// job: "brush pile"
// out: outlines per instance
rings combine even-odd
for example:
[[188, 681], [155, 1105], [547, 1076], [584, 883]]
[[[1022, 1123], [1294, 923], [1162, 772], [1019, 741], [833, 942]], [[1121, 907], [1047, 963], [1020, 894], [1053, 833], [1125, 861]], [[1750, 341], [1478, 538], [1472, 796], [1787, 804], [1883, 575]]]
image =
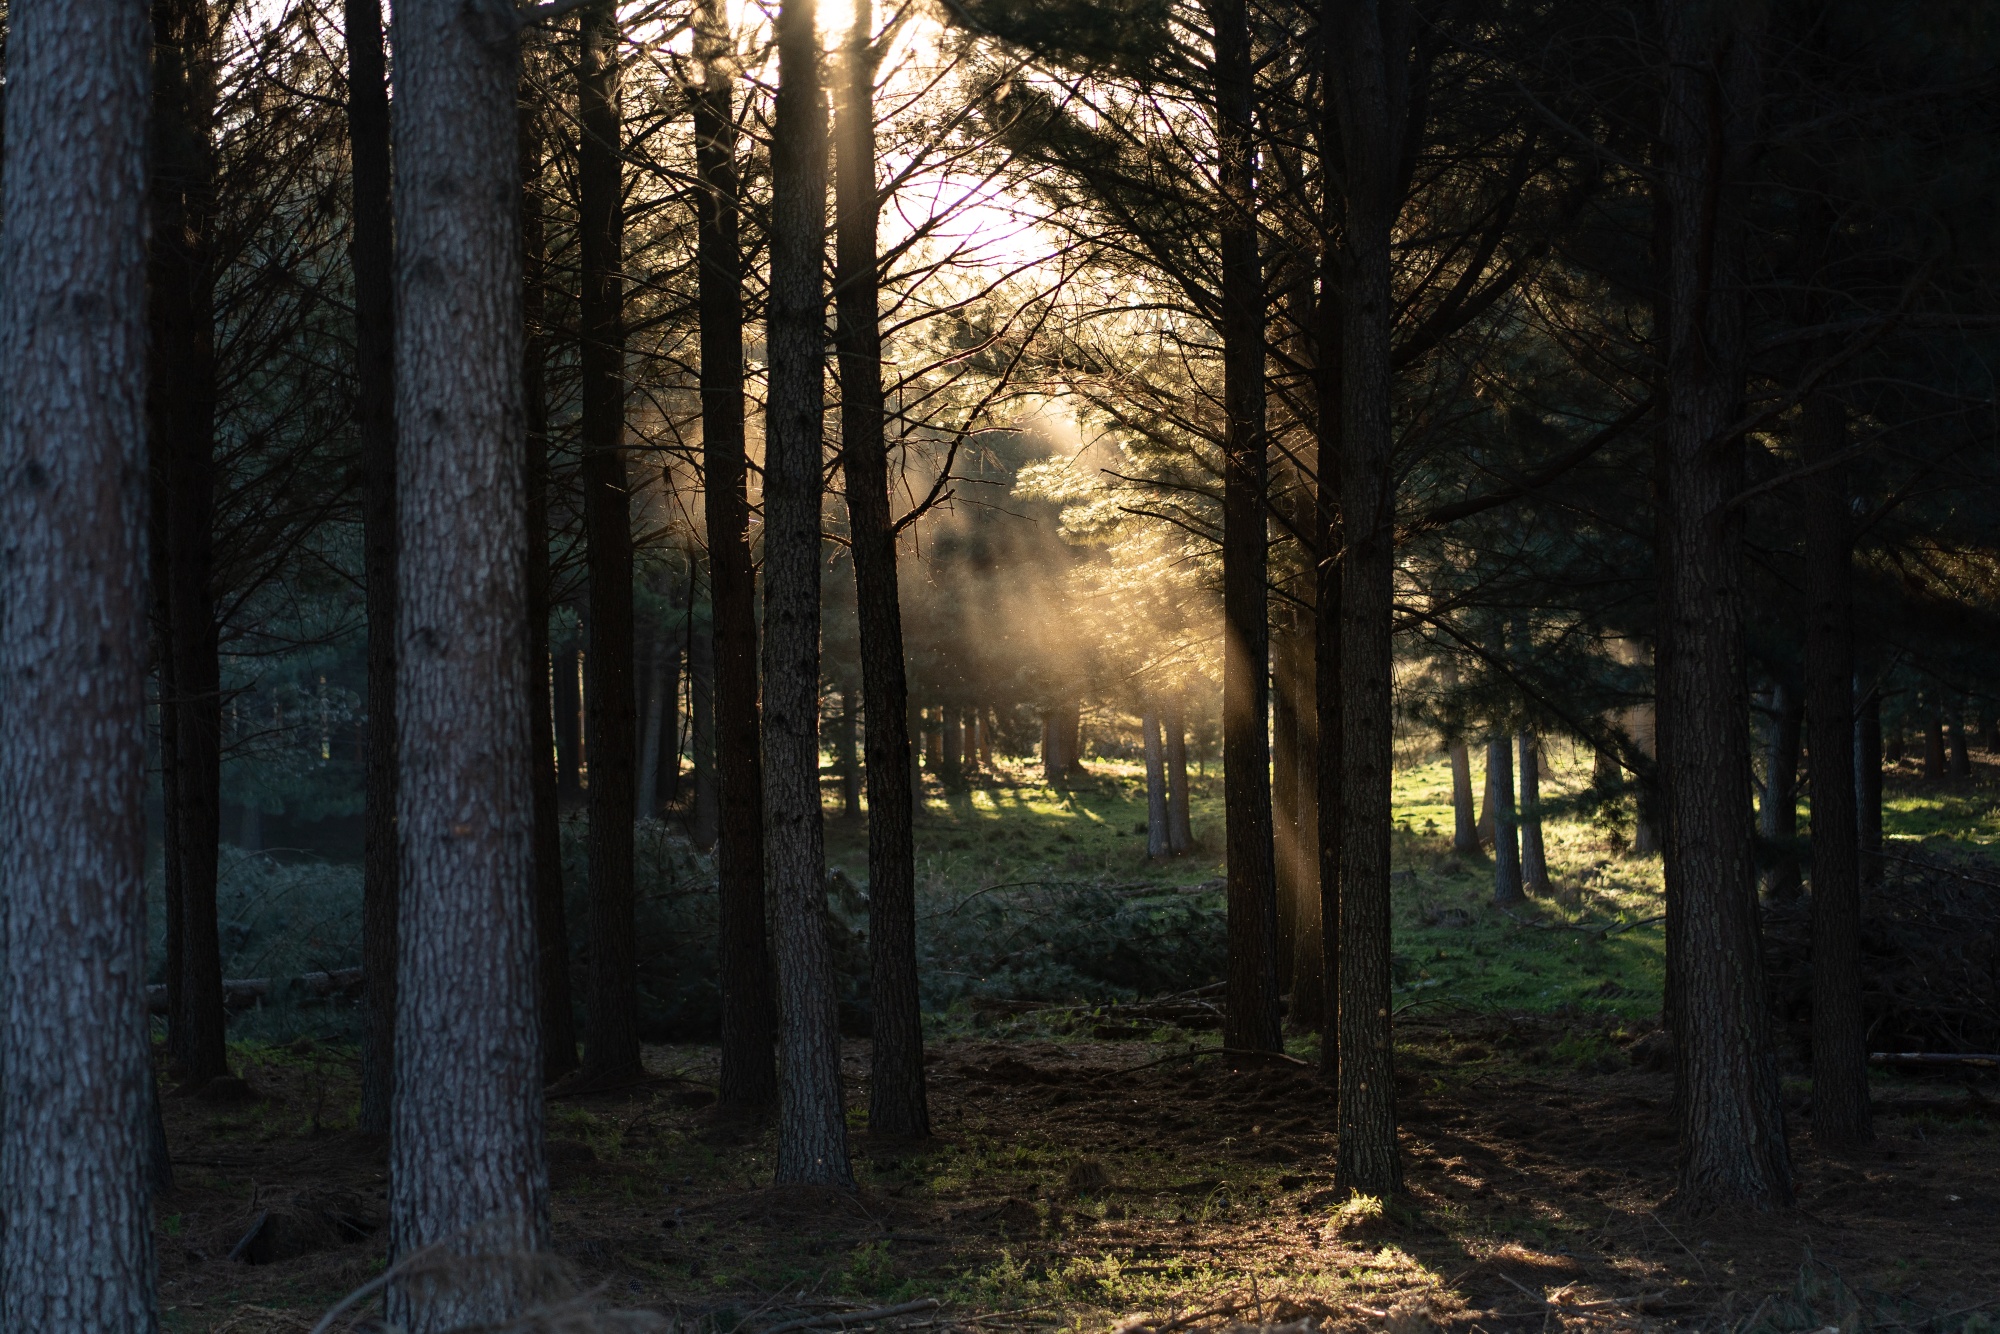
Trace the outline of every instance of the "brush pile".
[[[1984, 858], [1953, 852], [1936, 842], [1918, 849], [1885, 851], [1880, 886], [1864, 892], [1862, 931], [1862, 988], [1870, 1051], [1949, 1053], [2000, 1051], [2000, 879]], [[1766, 906], [1763, 917], [1766, 958], [1775, 1012], [1783, 1032], [1802, 1054], [1810, 1051], [1811, 995], [1810, 898]]]

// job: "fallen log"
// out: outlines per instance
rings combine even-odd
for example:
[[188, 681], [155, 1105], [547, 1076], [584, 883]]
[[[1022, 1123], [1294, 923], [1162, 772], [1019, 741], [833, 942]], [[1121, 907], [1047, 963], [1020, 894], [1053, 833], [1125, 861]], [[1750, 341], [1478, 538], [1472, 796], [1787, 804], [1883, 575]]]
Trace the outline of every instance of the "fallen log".
[[[357, 1000], [362, 994], [365, 982], [361, 968], [311, 972], [289, 979], [256, 978], [252, 979], [225, 979], [223, 986], [225, 1008], [233, 1012], [252, 1008], [271, 998], [275, 988], [288, 988], [304, 994], [304, 998], [315, 1000]], [[147, 988], [148, 1010], [151, 1014], [167, 1014], [167, 986], [155, 983]]]

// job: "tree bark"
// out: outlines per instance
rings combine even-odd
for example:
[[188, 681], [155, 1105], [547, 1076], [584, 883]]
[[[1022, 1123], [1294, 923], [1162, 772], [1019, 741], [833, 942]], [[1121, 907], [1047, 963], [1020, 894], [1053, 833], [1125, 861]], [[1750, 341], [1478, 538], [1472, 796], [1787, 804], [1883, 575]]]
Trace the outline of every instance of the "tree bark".
[[1525, 894], [1536, 896], [1549, 894], [1550, 888], [1540, 802], [1540, 751], [1538, 738], [1534, 732], [1524, 731], [1518, 736], [1520, 802], [1519, 815], [1522, 889]]
[[1741, 586], [1740, 510], [1731, 504], [1744, 483], [1744, 442], [1725, 435], [1742, 410], [1745, 357], [1744, 205], [1738, 180], [1752, 152], [1761, 77], [1746, 12], [1661, 5], [1666, 64], [1663, 108], [1666, 356], [1662, 450], [1662, 641], [1657, 669], [1670, 998], [1675, 1035], [1680, 1143], [1677, 1201], [1683, 1207], [1786, 1205], [1791, 1201], [1790, 1169], [1757, 930]]
[[514, 1264], [493, 1264], [545, 1244], [548, 1213], [536, 982], [533, 821], [530, 779], [526, 536], [517, 98], [519, 55], [455, 0], [401, 0], [396, 15], [397, 384], [399, 531], [399, 828], [402, 848], [396, 1072], [390, 1179], [391, 1257], [436, 1244], [490, 1258], [449, 1292], [392, 1287], [387, 1316], [416, 1334], [511, 1318], [522, 1305]]
[[1847, 441], [1843, 405], [1822, 392], [1809, 398], [1804, 410], [1803, 462], [1821, 470], [1806, 477], [1801, 505], [1806, 547], [1806, 588], [1809, 620], [1805, 656], [1805, 708], [1810, 727], [1813, 784], [1811, 861], [1813, 1137], [1823, 1149], [1842, 1149], [1872, 1139], [1861, 973], [1861, 896], [1854, 774], [1854, 658], [1851, 612], [1851, 550], [1849, 497], [1845, 470], [1835, 464]]
[[708, 534], [713, 632], [711, 666], [718, 835], [716, 846], [719, 910], [718, 965], [722, 1003], [719, 1103], [742, 1109], [770, 1106], [779, 1096], [774, 1047], [777, 1025], [765, 913], [764, 819], [754, 570], [749, 543], [748, 474], [744, 428], [743, 267], [739, 236], [740, 202], [732, 65], [736, 48], [722, 0], [708, 0], [698, 8], [696, 39], [703, 81], [693, 103], [698, 188], [696, 194], [705, 521]]
[[1392, 638], [1395, 484], [1391, 411], [1391, 238], [1403, 193], [1405, 143], [1417, 132], [1410, 115], [1409, 58], [1414, 38], [1414, 14], [1402, 0], [1370, 5], [1353, 0], [1338, 7], [1339, 68], [1328, 82], [1339, 112], [1346, 212], [1341, 252], [1342, 373], [1340, 497], [1344, 549], [1341, 564], [1341, 794], [1338, 1131], [1342, 1148], [1335, 1188], [1385, 1198], [1400, 1191], [1390, 1017], [1390, 866], [1392, 727]]
[[669, 651], [663, 635], [655, 633], [651, 642], [645, 693], [644, 720], [638, 746], [639, 771], [637, 777], [634, 813], [637, 819], [653, 818], [658, 801], [667, 681], [666, 662]]
[[1304, 893], [1303, 872], [1304, 835], [1300, 823], [1300, 733], [1301, 729], [1300, 688], [1296, 648], [1298, 637], [1284, 608], [1271, 636], [1270, 753], [1274, 889], [1276, 912], [1275, 964], [1280, 995], [1291, 992]]
[[1767, 892], [1775, 899], [1789, 902], [1801, 893], [1801, 871], [1793, 850], [1797, 837], [1798, 772], [1806, 702], [1799, 690], [1782, 680], [1773, 687], [1773, 720], [1764, 801], [1760, 816], [1760, 833], [1770, 846], [1774, 858], [1766, 877]]
[[[530, 791], [533, 825], [535, 930], [537, 949], [537, 995], [545, 1081], [556, 1080], [579, 1066], [571, 980], [569, 931], [563, 878], [555, 717], [552, 712], [551, 679], [559, 676], [566, 659], [557, 656], [551, 672], [550, 633], [553, 573], [549, 554], [548, 507], [550, 483], [546, 381], [546, 231], [539, 188], [543, 149], [534, 91], [524, 80], [518, 117], [521, 131], [523, 260], [523, 391], [526, 443], [528, 706], [530, 714]], [[566, 660], [572, 685], [576, 677], [574, 655]], [[577, 711], [572, 699], [570, 715], [573, 722]]]
[[1935, 691], [1925, 693], [1932, 695], [1931, 711], [1924, 724], [1925, 730], [1924, 779], [1931, 781], [1940, 781], [1946, 777], [1948, 762], [1942, 715], [1935, 702]]
[[1206, 0], [1215, 47], [1213, 72], [1218, 159], [1223, 367], [1226, 428], [1223, 471], [1224, 757], [1228, 939], [1228, 984], [1223, 1043], [1242, 1050], [1282, 1050], [1277, 957], [1278, 932], [1270, 777], [1266, 520], [1265, 295], [1256, 224], [1253, 74], [1246, 0]]
[[1962, 707], [1954, 701], [1949, 720], [1950, 756], [1950, 775], [1956, 778], [1970, 777], [1971, 769], [1967, 739], [1962, 720]]
[[0, 532], [5, 532], [6, 630], [0, 641], [0, 905], [4, 905], [4, 1032], [0, 1032], [0, 1275], [0, 1324], [9, 1329], [145, 1334], [154, 1329], [152, 1224], [145, 1163], [150, 1073], [145, 992], [147, 561], [147, 246], [150, 35], [145, 7], [127, 0], [14, 0], [6, 53], [4, 226], [0, 226], [0, 477]]
[[1451, 742], [1447, 748], [1453, 781], [1453, 801], [1454, 819], [1453, 852], [1462, 856], [1476, 856], [1482, 847], [1472, 788], [1469, 745], [1462, 739]]
[[715, 849], [718, 832], [718, 812], [715, 737], [713, 638], [708, 628], [698, 628], [692, 637], [690, 656], [690, 718], [693, 800], [689, 824], [690, 836], [697, 849], [705, 853]]
[[1191, 825], [1187, 767], [1185, 716], [1177, 700], [1166, 716], [1166, 754], [1168, 793], [1168, 828], [1169, 850], [1173, 855], [1185, 855], [1194, 849]]
[[837, 720], [834, 746], [836, 767], [839, 778], [841, 802], [840, 819], [847, 824], [858, 823], [862, 816], [860, 785], [862, 780], [857, 719], [858, 692], [850, 685], [840, 690], [841, 708]]
[[784, 0], [775, 22], [780, 72], [773, 127], [768, 333], [770, 364], [766, 417], [764, 715], [765, 834], [780, 1018], [780, 1109], [777, 1181], [854, 1189], [847, 1149], [834, 979], [828, 938], [818, 738], [822, 441], [825, 291], [822, 284], [827, 128], [813, 0]]
[[636, 915], [633, 862], [636, 760], [633, 607], [633, 558], [624, 431], [622, 118], [618, 62], [619, 22], [613, 0], [601, 0], [582, 9], [578, 85], [580, 131], [577, 166], [581, 335], [580, 360], [583, 506], [589, 586], [586, 718], [589, 756], [589, 995], [584, 1036], [584, 1077], [596, 1082], [624, 1080], [640, 1073], [635, 955]]
[[156, 0], [153, 9], [155, 56], [152, 129], [151, 378], [148, 399], [149, 428], [164, 480], [166, 510], [160, 529], [165, 539], [166, 601], [175, 731], [173, 752], [182, 976], [173, 1051], [191, 1087], [228, 1073], [217, 896], [221, 809], [221, 693], [214, 550], [216, 489], [213, 225], [215, 208], [214, 111], [214, 46], [207, 0]]
[[1863, 877], [1870, 886], [1879, 882], [1882, 841], [1882, 788], [1883, 748], [1880, 683], [1871, 675], [1864, 681], [1857, 677], [1856, 692], [1859, 698], [1854, 743], [1857, 815], [1857, 842]]
[[394, 1050], [397, 895], [395, 648], [397, 559], [394, 388], [394, 266], [390, 163], [390, 118], [380, 0], [345, 0], [344, 23], [348, 63], [348, 125], [352, 171], [353, 237], [350, 250], [355, 294], [355, 423], [361, 461], [364, 576], [366, 595], [367, 723], [364, 778], [363, 967], [366, 980], [366, 1017], [358, 1130], [367, 1135], [386, 1135], [390, 1129]]
[[580, 677], [579, 637], [571, 634], [566, 629], [554, 646], [551, 668], [559, 809], [576, 805], [582, 798], [583, 739], [581, 721], [583, 704]]
[[1494, 827], [1494, 880], [1493, 903], [1498, 906], [1513, 906], [1524, 902], [1519, 831], [1514, 799], [1514, 783], [1511, 738], [1504, 732], [1495, 734], [1487, 743], [1487, 771], [1493, 799]]

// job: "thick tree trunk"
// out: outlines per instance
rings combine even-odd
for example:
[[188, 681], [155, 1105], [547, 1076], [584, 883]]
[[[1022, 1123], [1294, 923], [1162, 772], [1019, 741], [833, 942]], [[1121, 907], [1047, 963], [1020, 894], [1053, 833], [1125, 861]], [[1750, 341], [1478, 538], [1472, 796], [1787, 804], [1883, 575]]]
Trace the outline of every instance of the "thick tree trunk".
[[1347, 192], [1342, 264], [1340, 505], [1344, 543], [1340, 599], [1341, 777], [1338, 1004], [1338, 1120], [1341, 1149], [1335, 1188], [1386, 1198], [1400, 1191], [1390, 1017], [1390, 864], [1392, 728], [1392, 640], [1395, 484], [1391, 391], [1391, 237], [1400, 208], [1405, 140], [1411, 135], [1408, 79], [1414, 15], [1402, 0], [1345, 4], [1338, 7], [1339, 68], [1327, 82], [1338, 107]]
[[1760, 78], [1747, 11], [1662, 5], [1666, 66], [1663, 104], [1666, 346], [1662, 479], [1662, 642], [1658, 668], [1670, 1010], [1675, 1031], [1680, 1157], [1677, 1202], [1684, 1207], [1784, 1205], [1791, 1200], [1790, 1168], [1757, 931], [1745, 652], [1741, 604], [1741, 511], [1732, 504], [1744, 481], [1744, 444], [1724, 434], [1741, 413], [1745, 362], [1743, 208], [1738, 179], [1752, 151]]
[[1861, 976], [1861, 887], [1854, 784], [1854, 659], [1851, 608], [1850, 505], [1845, 471], [1833, 463], [1847, 443], [1843, 405], [1826, 394], [1815, 394], [1804, 407], [1803, 461], [1822, 470], [1805, 478], [1801, 507], [1806, 547], [1806, 588], [1809, 620], [1805, 655], [1805, 709], [1810, 728], [1813, 785], [1811, 857], [1813, 1137], [1823, 1149], [1845, 1148], [1872, 1138]]
[[[545, 1244], [548, 1214], [537, 993], [529, 703], [521, 297], [516, 43], [499, 41], [456, 0], [400, 0], [396, 13], [397, 422], [400, 557], [398, 642], [399, 824], [402, 851], [395, 1104], [390, 1167], [391, 1258], [434, 1245], [487, 1256], [516, 1256]], [[499, 1276], [490, 1261], [448, 1294], [397, 1286], [389, 1293], [388, 1318], [417, 1334], [510, 1319], [521, 1307], [520, 1283]]]
[[1857, 842], [1863, 879], [1870, 885], [1878, 884], [1883, 837], [1882, 818], [1882, 788], [1883, 748], [1880, 683], [1871, 673], [1865, 681], [1857, 678], [1856, 691], [1859, 698], [1854, 739]]
[[172, 1047], [191, 1086], [228, 1074], [217, 902], [221, 807], [221, 689], [214, 561], [216, 485], [213, 222], [215, 208], [214, 115], [214, 42], [207, 0], [157, 0], [153, 7], [154, 40], [151, 298], [152, 356], [147, 416], [165, 487], [166, 594], [175, 714], [174, 772], [182, 995]]
[[1228, 935], [1228, 984], [1224, 1045], [1246, 1050], [1282, 1050], [1277, 957], [1278, 933], [1270, 775], [1268, 667], [1264, 282], [1258, 248], [1254, 164], [1254, 95], [1248, 9], [1244, 0], [1206, 0], [1215, 46], [1213, 73], [1218, 150], [1223, 368], [1226, 429], [1223, 472], [1224, 766]]
[[390, 119], [380, 0], [345, 0], [344, 21], [348, 63], [348, 124], [352, 170], [353, 237], [350, 249], [355, 295], [355, 423], [361, 461], [364, 576], [366, 593], [367, 721], [365, 752], [362, 962], [366, 984], [366, 1019], [358, 1128], [363, 1134], [386, 1135], [390, 1128], [394, 1043], [398, 850], [396, 831], [395, 672], [397, 516], [394, 399], [394, 265], [390, 167]]
[[[1321, 1032], [1320, 1073], [1336, 1091], [1339, 1086], [1339, 956], [1343, 757], [1340, 526], [1341, 433], [1344, 417], [1340, 254], [1336, 242], [1343, 210], [1337, 192], [1329, 191], [1322, 203], [1318, 287], [1314, 324], [1316, 472], [1313, 521], [1316, 538], [1313, 611], [1314, 811], [1313, 843], [1317, 874], [1317, 914], [1321, 979], [1317, 1013], [1311, 1016]], [[1334, 74], [1330, 50], [1322, 49], [1322, 103], [1315, 144], [1323, 162], [1339, 153], [1339, 102], [1324, 85]]]
[[743, 265], [739, 239], [740, 205], [733, 81], [734, 41], [722, 0], [705, 0], [697, 14], [696, 49], [703, 81], [693, 103], [697, 178], [697, 232], [705, 520], [708, 535], [713, 633], [709, 672], [713, 704], [719, 918], [718, 963], [722, 1004], [719, 1103], [728, 1108], [762, 1108], [776, 1101], [778, 1089], [774, 1047], [777, 1025], [766, 925], [761, 742], [754, 570], [749, 543], [748, 474], [744, 428]]
[[1147, 787], [1147, 857], [1158, 860], [1168, 855], [1167, 800], [1164, 746], [1160, 734], [1158, 713], [1149, 707], [1142, 716], [1142, 725]]
[[1169, 851], [1174, 855], [1185, 855], [1194, 849], [1191, 825], [1187, 764], [1185, 715], [1177, 701], [1166, 715], [1166, 754], [1168, 793], [1168, 829]]
[[1519, 828], [1515, 809], [1512, 740], [1506, 733], [1497, 733], [1487, 743], [1487, 770], [1493, 798], [1494, 826], [1494, 876], [1493, 903], [1498, 906], [1513, 906], [1524, 902]]
[[[566, 659], [557, 656], [553, 674], [549, 668], [552, 571], [549, 554], [548, 511], [550, 483], [546, 381], [546, 232], [539, 189], [543, 150], [537, 104], [524, 80], [519, 113], [522, 158], [523, 298], [523, 395], [526, 438], [528, 701], [530, 716], [530, 790], [533, 824], [535, 928], [537, 948], [537, 994], [545, 1081], [556, 1080], [579, 1066], [571, 980], [569, 931], [563, 879], [555, 719], [552, 715], [551, 678], [559, 673]], [[576, 674], [573, 654], [567, 659], [572, 685]]]
[[1291, 990], [1304, 892], [1302, 871], [1303, 835], [1300, 825], [1300, 688], [1294, 628], [1287, 613], [1275, 623], [1271, 640], [1270, 751], [1274, 894], [1276, 905], [1275, 965], [1281, 995]]
[[154, 1329], [152, 1232], [145, 1162], [149, 1071], [145, 1010], [145, 684], [147, 641], [147, 182], [149, 33], [146, 8], [129, 0], [13, 0], [6, 56], [4, 226], [0, 228], [0, 476], [0, 532], [6, 533], [6, 633], [0, 636], [0, 897], [4, 909], [0, 1104], [0, 1324], [9, 1330], [144, 1334]]
[[1971, 769], [1967, 739], [1962, 720], [1962, 708], [1956, 700], [1952, 707], [1949, 720], [1950, 752], [1950, 775], [1956, 778], [1970, 777]]
[[706, 627], [696, 629], [691, 642], [690, 661], [690, 738], [693, 796], [689, 825], [690, 836], [698, 850], [708, 852], [715, 848], [718, 834], [718, 811], [715, 736], [713, 637]]
[[764, 715], [765, 834], [780, 1018], [781, 1070], [777, 1181], [851, 1188], [833, 971], [827, 928], [818, 731], [824, 326], [823, 252], [827, 132], [813, 0], [784, 0], [776, 20], [779, 79], [773, 128], [768, 335], [770, 366], [766, 417]]
[[1469, 744], [1461, 739], [1449, 743], [1448, 754], [1453, 782], [1453, 806], [1454, 816], [1453, 851], [1460, 856], [1476, 856], [1482, 848], [1472, 788]]
[[1932, 695], [1931, 711], [1925, 722], [1925, 746], [1923, 775], [1926, 780], [1939, 781], [1946, 777], [1948, 762], [1942, 716], [1935, 702], [1935, 692], [1925, 692]]
[[618, 63], [619, 23], [613, 0], [600, 0], [582, 10], [578, 83], [580, 130], [577, 167], [582, 339], [580, 348], [582, 481], [588, 586], [587, 726], [589, 761], [589, 990], [584, 1037], [584, 1077], [599, 1082], [627, 1079], [641, 1072], [637, 1027], [633, 842], [636, 764], [633, 607], [633, 559], [624, 435], [622, 116]]
[[930, 1131], [924, 1070], [915, 937], [914, 861], [906, 680], [894, 524], [889, 502], [879, 307], [876, 165], [873, 100], [876, 59], [871, 42], [872, 4], [857, 0], [843, 51], [837, 132], [837, 338], [843, 466], [852, 535], [868, 747], [871, 994], [873, 1014], [869, 1124], [872, 1133], [894, 1137], [926, 1137]]
[[1773, 717], [1763, 806], [1759, 814], [1759, 831], [1771, 849], [1774, 859], [1766, 876], [1766, 890], [1775, 900], [1790, 901], [1801, 893], [1801, 870], [1794, 851], [1797, 837], [1798, 775], [1806, 702], [1799, 689], [1782, 680], [1773, 685]]

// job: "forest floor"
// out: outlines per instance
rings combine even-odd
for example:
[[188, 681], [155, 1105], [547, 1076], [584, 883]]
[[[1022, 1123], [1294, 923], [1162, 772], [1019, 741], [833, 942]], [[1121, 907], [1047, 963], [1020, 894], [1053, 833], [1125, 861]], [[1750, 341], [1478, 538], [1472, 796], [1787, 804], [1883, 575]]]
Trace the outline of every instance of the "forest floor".
[[[554, 1248], [604, 1307], [661, 1311], [695, 1334], [835, 1329], [870, 1311], [934, 1302], [878, 1321], [882, 1329], [1199, 1331], [1312, 1317], [1342, 1328], [1500, 1330], [1701, 1327], [1745, 1333], [1872, 1329], [1979, 1334], [2000, 1327], [2000, 1123], [1992, 1086], [1878, 1077], [1878, 1143], [1852, 1155], [1819, 1154], [1802, 1123], [1810, 1083], [1789, 1054], [1785, 1083], [1801, 1208], [1777, 1215], [1689, 1217], [1672, 1209], [1671, 1077], [1659, 1068], [1659, 861], [1617, 853], [1620, 835], [1563, 811], [1549, 826], [1555, 893], [1510, 916], [1489, 908], [1490, 865], [1448, 853], [1448, 774], [1435, 762], [1399, 773], [1396, 900], [1397, 1062], [1407, 1198], [1387, 1213], [1335, 1200], [1330, 1094], [1313, 1069], [1317, 1039], [1295, 1035], [1290, 1057], [1244, 1062], [1217, 1052], [1214, 1032], [1166, 1024], [1137, 1011], [968, 998], [935, 1018], [929, 1041], [932, 1141], [878, 1144], [865, 1134], [867, 1042], [849, 1041], [846, 1062], [858, 1197], [772, 1189], [773, 1127], [720, 1118], [712, 1107], [715, 1049], [697, 1044], [648, 1047], [649, 1082], [619, 1093], [550, 1103]], [[230, 1104], [170, 1093], [165, 1104], [178, 1188], [157, 1206], [163, 1327], [170, 1331], [308, 1331], [326, 1308], [382, 1271], [386, 1146], [351, 1131], [357, 1084], [353, 1047], [307, 1036], [288, 1042], [240, 1042], [233, 1054], [255, 1097]], [[1162, 893], [1212, 894], [1220, 859], [1211, 852], [1158, 867], [1143, 861], [1143, 792], [1130, 766], [1095, 766], [1090, 780], [1054, 792], [1018, 771], [963, 793], [930, 792], [919, 828], [921, 875], [934, 893], [1046, 875], [1156, 881]], [[1891, 838], [1975, 847], [2000, 841], [1993, 767], [1969, 782], [1929, 785], [1892, 770], [1886, 816]], [[1196, 832], [1219, 846], [1218, 783], [1197, 781]], [[1559, 811], [1582, 777], [1560, 759], [1546, 791]], [[829, 861], [863, 866], [858, 839], [834, 826]]]

